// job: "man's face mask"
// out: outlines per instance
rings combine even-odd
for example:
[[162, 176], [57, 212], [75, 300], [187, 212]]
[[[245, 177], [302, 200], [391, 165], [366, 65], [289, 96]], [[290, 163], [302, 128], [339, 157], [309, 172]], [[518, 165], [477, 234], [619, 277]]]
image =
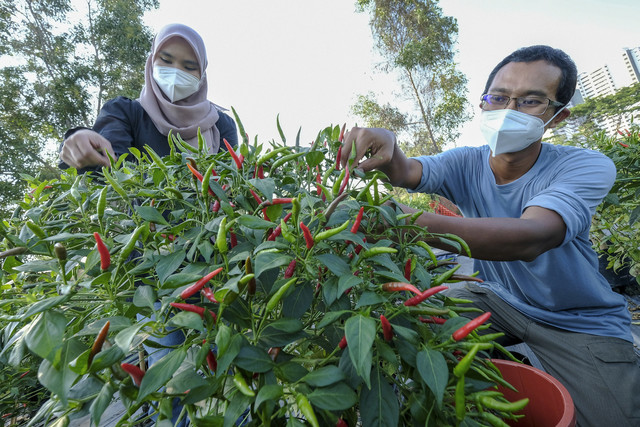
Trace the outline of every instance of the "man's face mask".
[[487, 111], [483, 111], [481, 115], [481, 131], [490, 147], [493, 157], [500, 154], [521, 151], [542, 138], [546, 125], [552, 121], [566, 106], [556, 112], [546, 123], [537, 117], [511, 109], [504, 109]]
[[199, 89], [200, 81], [197, 77], [177, 68], [161, 66], [153, 66], [153, 78], [159, 87], [172, 103], [186, 98], [195, 93]]

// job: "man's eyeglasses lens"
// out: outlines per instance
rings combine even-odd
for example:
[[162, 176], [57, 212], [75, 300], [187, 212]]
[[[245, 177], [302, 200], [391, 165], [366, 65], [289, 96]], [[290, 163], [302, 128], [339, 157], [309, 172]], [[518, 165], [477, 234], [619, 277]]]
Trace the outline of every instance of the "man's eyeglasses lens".
[[549, 105], [558, 106], [564, 105], [556, 101], [553, 101], [547, 98], [532, 96], [512, 98], [507, 96], [500, 95], [484, 94], [481, 98], [483, 110], [496, 110], [506, 108], [511, 99], [515, 99], [517, 110], [531, 115], [541, 115], [545, 113]]

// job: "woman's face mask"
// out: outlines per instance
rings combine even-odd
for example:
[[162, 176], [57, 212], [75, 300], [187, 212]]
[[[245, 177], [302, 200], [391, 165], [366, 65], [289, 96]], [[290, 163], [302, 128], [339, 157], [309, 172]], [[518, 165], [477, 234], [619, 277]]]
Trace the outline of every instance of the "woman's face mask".
[[195, 76], [177, 68], [157, 65], [153, 67], [153, 77], [156, 83], [172, 103], [186, 98], [198, 91], [200, 84], [200, 80]]
[[546, 123], [537, 117], [511, 109], [503, 109], [499, 110], [483, 111], [481, 115], [481, 131], [490, 147], [493, 157], [500, 154], [521, 151], [542, 138], [545, 130], [545, 126], [553, 120], [566, 106], [556, 112]]

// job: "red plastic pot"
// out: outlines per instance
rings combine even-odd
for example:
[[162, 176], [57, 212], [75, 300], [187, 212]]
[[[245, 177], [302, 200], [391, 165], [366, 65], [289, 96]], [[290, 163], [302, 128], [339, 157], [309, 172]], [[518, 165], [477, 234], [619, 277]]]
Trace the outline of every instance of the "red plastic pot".
[[525, 427], [533, 426], [543, 427], [574, 427], [576, 423], [575, 409], [572, 398], [566, 388], [555, 378], [543, 371], [528, 365], [505, 360], [492, 359], [492, 361], [500, 370], [505, 380], [516, 388], [518, 392], [501, 387], [497, 388], [505, 395], [507, 400], [514, 401], [526, 398], [531, 400], [524, 410], [518, 413], [526, 416], [518, 420], [505, 420], [510, 426]]

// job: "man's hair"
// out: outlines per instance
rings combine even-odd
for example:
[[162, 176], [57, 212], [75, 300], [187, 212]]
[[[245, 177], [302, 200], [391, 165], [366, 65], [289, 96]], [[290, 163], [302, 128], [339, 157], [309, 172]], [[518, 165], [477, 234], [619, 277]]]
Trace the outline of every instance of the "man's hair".
[[503, 59], [493, 70], [490, 74], [484, 92], [487, 93], [496, 75], [500, 69], [509, 63], [514, 62], [531, 62], [543, 60], [559, 68], [562, 72], [562, 76], [557, 89], [556, 94], [557, 101], [566, 104], [570, 101], [574, 94], [577, 81], [577, 69], [572, 59], [562, 50], [543, 45], [537, 45], [533, 46], [520, 48]]

